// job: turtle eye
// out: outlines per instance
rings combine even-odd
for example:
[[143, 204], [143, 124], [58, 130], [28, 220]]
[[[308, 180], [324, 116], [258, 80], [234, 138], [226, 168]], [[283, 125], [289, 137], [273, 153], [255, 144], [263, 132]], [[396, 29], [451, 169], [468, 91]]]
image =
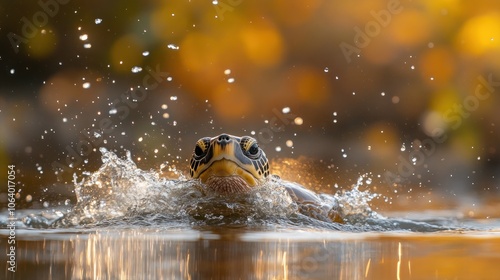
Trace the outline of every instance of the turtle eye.
[[198, 145], [196, 145], [194, 152], [195, 155], [198, 156], [203, 156], [204, 152], [202, 148]]
[[194, 151], [194, 155], [197, 157], [201, 157], [205, 155], [206, 155], [208, 148], [210, 144], [210, 138], [206, 137], [201, 139], [196, 143], [196, 145]]
[[250, 137], [246, 136], [243, 136], [241, 140], [241, 145], [242, 149], [244, 152], [244, 154], [253, 159], [254, 159], [260, 156], [261, 151], [256, 140]]
[[257, 143], [253, 143], [250, 147], [248, 151], [249, 154], [252, 155], [257, 155], [259, 151], [259, 148]]

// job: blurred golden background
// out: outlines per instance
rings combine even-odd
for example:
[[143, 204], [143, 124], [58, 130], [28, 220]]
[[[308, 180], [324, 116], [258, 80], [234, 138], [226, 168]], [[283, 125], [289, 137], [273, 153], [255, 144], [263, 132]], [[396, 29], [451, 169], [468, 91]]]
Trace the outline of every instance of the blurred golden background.
[[316, 165], [327, 169], [322, 179], [327, 186], [352, 184], [360, 174], [370, 173], [378, 186], [406, 191], [415, 186], [453, 196], [471, 192], [490, 193], [499, 191], [500, 135], [499, 125], [500, 57], [500, 2], [489, 0], [468, 1], [438, 0], [283, 1], [254, 1], [242, 0], [144, 1], [138, 2], [49, 0], [24, 4], [22, 10], [17, 3], [5, 1], [0, 4], [1, 65], [0, 106], [0, 165], [16, 164], [21, 200], [28, 194], [34, 197], [26, 205], [68, 196], [73, 175], [94, 170], [100, 166], [98, 147], [102, 146], [122, 154], [129, 149], [140, 167], [159, 169], [162, 163], [184, 172], [196, 139], [225, 132], [238, 135], [250, 134], [258, 139], [270, 158], [313, 158]]

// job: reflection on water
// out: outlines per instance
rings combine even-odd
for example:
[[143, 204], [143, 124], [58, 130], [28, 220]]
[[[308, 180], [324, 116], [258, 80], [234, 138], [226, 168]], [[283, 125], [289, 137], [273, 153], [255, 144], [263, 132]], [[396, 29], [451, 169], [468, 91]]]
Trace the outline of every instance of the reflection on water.
[[[17, 248], [18, 255], [17, 262], [19, 270], [14, 274], [7, 271], [4, 275], [9, 279], [13, 275], [18, 279], [33, 279], [34, 275], [41, 279], [497, 279], [498, 265], [500, 258], [500, 236], [497, 232], [461, 234], [457, 232], [433, 234], [397, 233], [356, 233], [301, 231], [268, 232], [226, 228], [182, 229], [110, 229], [87, 233], [52, 231], [29, 231], [19, 232]], [[6, 245], [3, 241], [0, 246], [6, 251]], [[2, 253], [0, 259], [6, 258]]]

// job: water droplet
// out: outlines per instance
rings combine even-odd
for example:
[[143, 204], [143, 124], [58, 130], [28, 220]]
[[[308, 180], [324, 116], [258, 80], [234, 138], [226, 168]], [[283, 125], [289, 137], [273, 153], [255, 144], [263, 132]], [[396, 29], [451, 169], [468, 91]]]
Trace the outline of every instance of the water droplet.
[[179, 48], [180, 47], [174, 44], [168, 44], [167, 46], [169, 49], [178, 50]]
[[410, 70], [414, 70], [415, 68], [415, 66], [413, 64], [410, 68], [412, 69]]
[[170, 99], [172, 101], [176, 101], [177, 100], [177, 96], [171, 96]]
[[113, 109], [110, 109], [108, 113], [111, 115], [113, 115], [117, 113], [117, 109], [115, 108], [111, 108]]
[[141, 54], [146, 57], [147, 56], [149, 55], [149, 51], [145, 51]]
[[10, 69], [10, 74], [15, 74], [15, 69]]
[[86, 41], [88, 39], [88, 35], [86, 34], [82, 34], [84, 35], [80, 35], [79, 38], [81, 41]]
[[291, 140], [287, 140], [286, 142], [286, 146], [289, 147], [293, 147], [293, 141]]
[[48, 208], [50, 206], [49, 202], [45, 201], [44, 203], [43, 201], [43, 207]]
[[276, 146], [275, 150], [277, 151], [275, 152], [280, 152], [281, 151], [281, 147], [280, 146]]
[[230, 83], [234, 83], [235, 79], [233, 78], [228, 78], [227, 82]]
[[102, 19], [100, 18], [96, 18], [95, 20], [95, 24], [99, 24], [102, 23]]
[[403, 143], [400, 149], [403, 153], [406, 149], [405, 144], [406, 143]]
[[67, 118], [64, 117], [62, 120], [65, 124], [68, 120], [67, 119]]
[[87, 43], [82, 46], [86, 49], [89, 49], [93, 46], [89, 43]]
[[91, 84], [88, 82], [86, 82], [82, 84], [82, 86], [85, 90], [86, 89], [90, 88]]
[[325, 67], [324, 70], [325, 73], [328, 73], [329, 71], [328, 67]]
[[227, 75], [231, 74], [231, 70], [230, 69], [226, 69], [225, 71], [224, 69], [224, 74]]
[[165, 110], [168, 108], [168, 105], [166, 104], [162, 104], [161, 107], [164, 111]]
[[217, 0], [213, 0], [212, 3], [214, 5], [218, 5], [218, 1]]
[[162, 115], [164, 119], [168, 119], [169, 117], [169, 113], [165, 113]]
[[385, 92], [381, 92], [381, 96], [385, 96]]
[[143, 137], [139, 137], [138, 140], [140, 142], [144, 141], [143, 140]]
[[303, 119], [301, 117], [297, 117], [294, 119], [294, 123], [297, 125], [302, 125], [303, 123]]
[[142, 71], [143, 70], [142, 68], [138, 66], [134, 66], [133, 68], [132, 66], [132, 70], [131, 68], [132, 73], [138, 73]]
[[283, 109], [282, 107], [282, 111], [285, 115], [286, 114], [290, 113], [291, 110], [290, 107], [284, 107]]

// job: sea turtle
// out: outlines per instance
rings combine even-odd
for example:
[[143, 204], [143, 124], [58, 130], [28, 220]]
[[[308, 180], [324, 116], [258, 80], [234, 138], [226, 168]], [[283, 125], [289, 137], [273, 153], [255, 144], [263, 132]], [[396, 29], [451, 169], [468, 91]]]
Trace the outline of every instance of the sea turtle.
[[190, 163], [190, 176], [194, 179], [199, 179], [205, 192], [223, 195], [234, 195], [250, 192], [254, 189], [265, 184], [267, 180], [274, 180], [281, 183], [297, 206], [300, 212], [305, 215], [319, 220], [332, 222], [342, 222], [341, 210], [337, 204], [333, 206], [324, 204], [319, 196], [315, 193], [295, 183], [280, 180], [278, 176], [270, 174], [269, 160], [254, 138], [247, 136], [238, 137], [226, 133], [213, 137], [206, 137], [199, 139], [196, 143]]

